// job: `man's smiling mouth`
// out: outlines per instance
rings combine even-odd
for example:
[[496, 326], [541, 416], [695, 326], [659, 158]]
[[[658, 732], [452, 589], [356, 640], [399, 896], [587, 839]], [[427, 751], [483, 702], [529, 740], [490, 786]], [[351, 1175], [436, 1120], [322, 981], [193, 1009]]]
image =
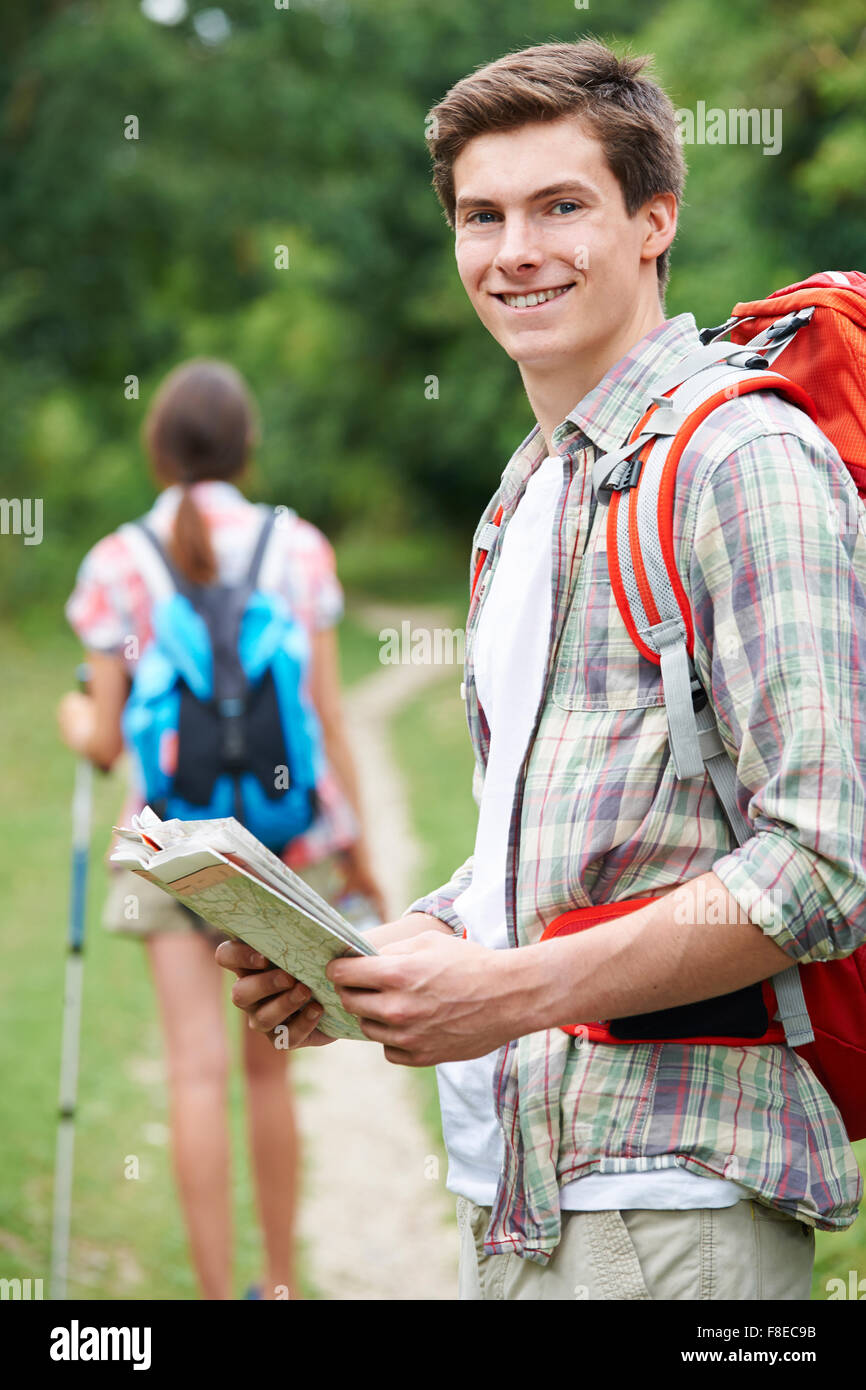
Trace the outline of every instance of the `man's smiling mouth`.
[[493, 295], [498, 299], [512, 309], [534, 308], [550, 302], [560, 297], [573, 287], [574, 281], [566, 285], [533, 291], [523, 294], [511, 294], [501, 293]]

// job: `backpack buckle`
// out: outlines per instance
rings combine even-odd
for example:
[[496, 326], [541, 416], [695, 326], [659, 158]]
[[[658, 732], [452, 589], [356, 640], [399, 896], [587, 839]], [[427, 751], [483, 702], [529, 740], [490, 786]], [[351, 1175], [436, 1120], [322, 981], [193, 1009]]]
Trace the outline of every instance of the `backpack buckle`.
[[791, 336], [812, 319], [815, 309], [813, 305], [789, 313], [772, 324], [764, 333], [764, 339], [768, 342], [774, 342], [780, 338]]
[[746, 346], [736, 353], [730, 354], [726, 360], [726, 366], [748, 370], [756, 370], [768, 369], [770, 364], [767, 358], [750, 346]]
[[639, 475], [642, 461], [635, 441], [634, 447], [636, 451], [631, 456], [620, 460], [599, 489], [599, 498], [606, 503], [609, 499], [609, 494], [613, 492], [621, 493], [630, 490], [635, 484]]
[[723, 323], [717, 326], [703, 329], [699, 333], [700, 342], [703, 346], [707, 346], [713, 342], [716, 338], [723, 336], [740, 321], [736, 316], [732, 316]]
[[639, 477], [643, 461], [640, 451], [632, 456], [619, 481], [609, 484], [611, 491], [623, 492], [628, 491], [636, 485]]

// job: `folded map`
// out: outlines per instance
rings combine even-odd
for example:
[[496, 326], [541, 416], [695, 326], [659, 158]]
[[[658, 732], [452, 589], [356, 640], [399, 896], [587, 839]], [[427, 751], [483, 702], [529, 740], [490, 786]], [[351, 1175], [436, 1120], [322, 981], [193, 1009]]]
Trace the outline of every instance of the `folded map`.
[[365, 1040], [357, 1017], [346, 1012], [324, 970], [331, 959], [344, 954], [377, 955], [376, 948], [327, 902], [233, 818], [199, 821], [161, 820], [149, 806], [132, 818], [132, 827], [114, 827], [122, 842], [111, 856], [112, 862], [132, 870], [164, 890], [218, 929], [249, 944], [269, 960], [306, 985], [324, 1010], [317, 1027], [329, 1037]]

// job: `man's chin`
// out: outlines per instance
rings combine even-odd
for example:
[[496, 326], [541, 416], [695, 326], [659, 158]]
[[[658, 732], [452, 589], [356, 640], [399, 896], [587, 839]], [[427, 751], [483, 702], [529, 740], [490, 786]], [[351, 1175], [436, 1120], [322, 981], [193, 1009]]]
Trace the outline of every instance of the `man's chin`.
[[550, 336], [546, 341], [542, 334], [533, 335], [523, 333], [509, 336], [507, 340], [500, 340], [500, 345], [507, 354], [519, 367], [539, 371], [547, 369], [553, 370], [575, 357], [580, 352], [580, 345], [575, 342], [564, 342], [561, 338], [557, 340]]

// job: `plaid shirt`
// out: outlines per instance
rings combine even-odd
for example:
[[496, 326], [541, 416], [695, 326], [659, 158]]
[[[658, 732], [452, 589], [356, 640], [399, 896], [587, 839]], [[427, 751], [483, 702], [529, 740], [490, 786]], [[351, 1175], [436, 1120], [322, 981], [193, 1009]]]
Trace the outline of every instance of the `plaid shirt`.
[[[658, 326], [620, 360], [554, 431], [552, 444], [563, 460], [563, 485], [552, 535], [552, 616], [546, 684], [512, 804], [505, 891], [509, 945], [535, 944], [548, 924], [566, 910], [667, 891], [712, 869], [748, 916], [761, 903], [760, 923], [794, 962], [846, 956], [866, 940], [866, 540], [855, 485], [835, 450], [805, 415], [771, 392], [726, 401], [696, 433], [679, 463], [674, 526], [677, 561], [695, 612], [695, 667], [719, 717], [720, 732], [736, 765], [740, 808], [757, 833], [738, 848], [708, 776], [678, 782], [671, 764], [659, 671], [636, 650], [619, 613], [607, 574], [606, 509], [595, 504], [591, 484], [593, 462], [622, 443], [644, 409], [651, 381], [699, 344], [694, 321], [687, 313]], [[560, 1237], [559, 1186], [593, 1172], [612, 1174], [678, 1166], [696, 1174], [732, 1178], [760, 1200], [823, 1230], [844, 1229], [854, 1221], [863, 1189], [857, 1162], [836, 1108], [806, 1062], [783, 1045], [594, 1044], [555, 1029], [526, 1035], [499, 1050], [493, 1097], [504, 1137], [505, 1154], [485, 1249], [546, 1262]], [[478, 787], [483, 785], [490, 736], [473, 677], [473, 637], [502, 545], [495, 546], [467, 620], [465, 695]], [[546, 449], [537, 425], [509, 461], [475, 538], [501, 502], [505, 529]], [[472, 878], [471, 858], [446, 885], [411, 905], [463, 931], [452, 904]]]
[[[113, 532], [99, 541], [84, 557], [65, 609], [67, 619], [87, 649], [114, 654], [122, 658], [132, 678], [138, 657], [152, 639], [152, 599], [132, 550], [121, 532]], [[278, 524], [272, 536], [276, 553], [260, 580], [286, 599], [294, 615], [310, 636], [339, 622], [344, 607], [332, 546], [317, 528], [298, 517], [288, 525]], [[237, 583], [245, 576], [262, 520], [262, 512], [228, 481], [204, 480], [194, 484], [191, 491], [208, 527], [222, 583]], [[289, 844], [281, 857], [294, 869], [301, 868], [353, 843], [359, 833], [355, 813], [332, 771], [326, 766], [317, 788], [321, 810], [309, 829]], [[163, 542], [168, 541], [181, 494], [179, 485], [164, 489], [147, 515], [148, 524]], [[123, 824], [144, 805], [141, 795], [132, 788], [122, 811]]]

